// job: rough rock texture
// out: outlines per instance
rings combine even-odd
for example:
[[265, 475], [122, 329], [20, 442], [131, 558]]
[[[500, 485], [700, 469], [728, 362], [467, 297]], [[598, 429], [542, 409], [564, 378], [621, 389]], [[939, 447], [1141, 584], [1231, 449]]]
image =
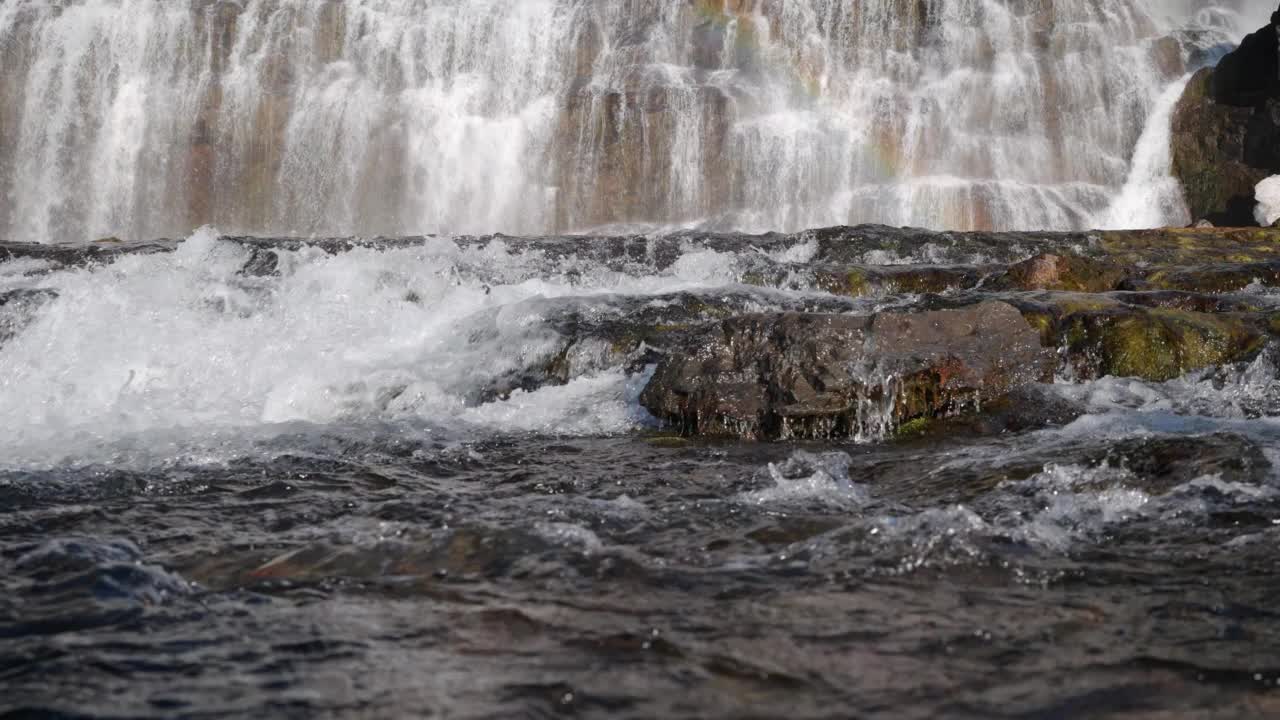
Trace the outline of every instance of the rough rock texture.
[[751, 438], [832, 437], [885, 434], [910, 419], [950, 415], [1000, 397], [1016, 387], [1044, 379], [1052, 370], [1052, 356], [1040, 347], [1040, 338], [1014, 307], [1000, 302], [985, 302], [966, 309], [917, 313], [883, 313], [871, 316], [790, 313], [771, 315], [746, 315], [725, 320], [697, 346], [669, 356], [658, 367], [640, 400], [647, 409], [689, 434]]
[[1280, 286], [1280, 261], [1249, 263], [1231, 263], [1183, 267], [1169, 267], [1154, 271], [1141, 280], [1140, 285], [1145, 288], [1211, 293], [1238, 292], [1254, 284], [1269, 287]]
[[0, 240], [0, 263], [16, 260], [29, 260], [46, 263], [51, 267], [83, 266], [98, 263], [109, 263], [123, 256], [134, 254], [146, 254], [171, 251], [176, 247], [175, 243], [164, 241], [141, 243], [97, 242], [93, 243], [53, 244], [11, 242]]
[[1113, 293], [1107, 294], [1051, 293], [1010, 297], [1009, 301], [1020, 309], [1030, 324], [1040, 331], [1043, 345], [1059, 349], [1060, 372], [1084, 381], [1105, 376], [1131, 377], [1160, 382], [1205, 368], [1248, 359], [1263, 347], [1267, 334], [1264, 327], [1267, 316], [1230, 300], [1185, 293]]
[[1165, 309], [1138, 309], [1130, 307], [1119, 310], [1078, 311], [1059, 322], [1058, 335], [1077, 377], [1084, 379], [1106, 376], [1135, 377], [1153, 381], [1169, 380], [1193, 371], [1241, 359], [1261, 348], [1262, 336], [1250, 323], [1224, 316]]
[[1043, 254], [1009, 267], [995, 285], [1026, 290], [1054, 290], [1084, 292], [1104, 292], [1117, 289], [1128, 276], [1126, 269], [1114, 264], [1074, 255]]
[[1239, 48], [1222, 59], [1216, 68], [1200, 70], [1190, 81], [1174, 112], [1172, 123], [1173, 172], [1181, 180], [1192, 217], [1208, 219], [1216, 225], [1253, 226], [1254, 186], [1261, 180], [1280, 171], [1280, 75], [1278, 63], [1276, 27], [1280, 12], [1273, 15], [1271, 24], [1246, 37]]

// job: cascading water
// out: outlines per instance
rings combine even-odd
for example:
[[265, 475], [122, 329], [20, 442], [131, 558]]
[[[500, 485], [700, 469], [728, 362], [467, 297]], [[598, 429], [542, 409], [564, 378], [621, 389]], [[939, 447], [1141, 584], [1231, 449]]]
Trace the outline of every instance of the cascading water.
[[1129, 176], [1134, 149], [1161, 94], [1204, 50], [1257, 25], [1267, 10], [1263, 0], [1221, 2], [1208, 9], [1154, 0], [928, 0], [630, 0], [184, 0], [8, 0], [0, 12], [0, 237], [44, 242], [185, 235], [202, 224], [261, 234], [459, 232], [536, 233], [629, 224], [783, 230], [855, 221], [945, 228], [1073, 228], [1094, 224]]

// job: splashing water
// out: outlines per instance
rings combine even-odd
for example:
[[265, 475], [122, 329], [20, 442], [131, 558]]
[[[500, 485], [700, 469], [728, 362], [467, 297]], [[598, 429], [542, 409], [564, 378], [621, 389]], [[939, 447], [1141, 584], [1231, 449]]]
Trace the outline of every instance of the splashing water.
[[839, 503], [858, 504], [867, 500], [866, 489], [853, 483], [849, 476], [849, 468], [852, 462], [850, 456], [843, 452], [813, 453], [801, 450], [796, 452], [784, 462], [767, 464], [767, 476], [774, 486], [744, 494], [741, 498], [745, 502], [763, 505], [824, 499]]

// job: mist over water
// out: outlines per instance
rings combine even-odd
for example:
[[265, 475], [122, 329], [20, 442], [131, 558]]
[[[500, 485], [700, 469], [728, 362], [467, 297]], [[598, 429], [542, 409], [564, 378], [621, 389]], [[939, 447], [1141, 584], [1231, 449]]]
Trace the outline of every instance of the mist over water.
[[[607, 226], [693, 226], [763, 231], [863, 222], [955, 229], [1080, 228], [1113, 219], [1112, 200], [1132, 175], [1140, 137], [1161, 137], [1159, 100], [1172, 82], [1266, 18], [1263, 0], [1213, 3], [951, 0], [763, 0], [759, 2], [506, 0], [188, 0], [9, 0], [0, 10], [0, 226], [0, 237], [39, 242], [184, 236], [203, 224], [254, 234], [544, 233]], [[1176, 198], [1130, 221], [1152, 224], [1185, 220]]]

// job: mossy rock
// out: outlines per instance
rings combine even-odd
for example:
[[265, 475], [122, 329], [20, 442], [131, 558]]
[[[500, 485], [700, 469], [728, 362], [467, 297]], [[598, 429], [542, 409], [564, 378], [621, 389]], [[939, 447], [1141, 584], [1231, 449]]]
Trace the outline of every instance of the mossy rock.
[[1250, 263], [1280, 260], [1280, 230], [1269, 228], [1165, 228], [1142, 230], [1101, 231], [1096, 234], [1097, 241], [1088, 253], [1092, 256], [1125, 267], [1177, 266], [1192, 266], [1211, 263]]
[[967, 266], [900, 265], [902, 266], [888, 266], [878, 269], [882, 284], [898, 293], [917, 294], [938, 294], [953, 290], [971, 289], [979, 285], [984, 278], [985, 273], [978, 268]]
[[879, 291], [878, 285], [874, 282], [872, 274], [866, 269], [856, 267], [852, 268], [840, 268], [820, 270], [815, 277], [815, 284], [817, 288], [832, 294], [856, 298], [874, 295]]
[[1256, 282], [1268, 287], [1280, 286], [1280, 261], [1259, 263], [1231, 263], [1219, 265], [1161, 269], [1148, 274], [1140, 283], [1145, 287], [1166, 290], [1177, 290], [1200, 293], [1220, 294], [1237, 292]]
[[1169, 380], [1193, 371], [1242, 359], [1259, 350], [1264, 342], [1262, 334], [1248, 318], [1231, 315], [1217, 315], [1176, 310], [1130, 308], [1123, 311], [1095, 311], [1072, 314], [1061, 321], [1057, 334], [1067, 351], [1067, 357], [1079, 375], [1087, 377], [1110, 376], [1139, 378], [1157, 382]]
[[1032, 327], [1040, 334], [1042, 345], [1050, 348], [1056, 344], [1057, 328], [1057, 319], [1052, 310], [1045, 308], [1021, 308], [1022, 315]]
[[921, 437], [928, 434], [937, 421], [931, 417], [918, 417], [900, 425], [894, 434], [897, 439], [909, 439]]
[[[1260, 349], [1268, 332], [1280, 334], [1280, 312], [1273, 318], [1230, 298], [1164, 292], [1148, 293], [1120, 292], [1097, 294], [1049, 292], [1011, 296], [1006, 301], [1018, 308], [1029, 324], [1039, 332], [1043, 346], [1060, 348], [1061, 357], [1080, 379], [1110, 375], [1165, 381], [1199, 369], [1245, 359]], [[1179, 304], [1209, 310], [1183, 309]]]
[[1188, 207], [1193, 217], [1206, 218], [1218, 225], [1251, 225], [1253, 186], [1271, 173], [1267, 169], [1253, 167], [1247, 162], [1250, 126], [1255, 110], [1251, 107], [1237, 107], [1216, 103], [1212, 95], [1213, 70], [1205, 69], [1197, 73], [1188, 84], [1174, 111], [1172, 122], [1171, 147], [1173, 172], [1182, 184]]
[[832, 294], [858, 298], [890, 293], [911, 294], [937, 294], [952, 290], [970, 289], [979, 285], [988, 273], [977, 267], [963, 266], [901, 265], [897, 266], [850, 266], [818, 269], [815, 274], [815, 284], [817, 288]]
[[781, 272], [775, 269], [762, 270], [757, 269], [744, 272], [740, 279], [742, 284], [760, 287], [778, 287], [783, 279]]
[[1090, 293], [1099, 293], [1116, 289], [1126, 280], [1129, 274], [1125, 268], [1113, 263], [1076, 255], [1060, 254], [1042, 254], [1009, 267], [1000, 277], [993, 279], [992, 286], [1025, 290], [1048, 290]]

